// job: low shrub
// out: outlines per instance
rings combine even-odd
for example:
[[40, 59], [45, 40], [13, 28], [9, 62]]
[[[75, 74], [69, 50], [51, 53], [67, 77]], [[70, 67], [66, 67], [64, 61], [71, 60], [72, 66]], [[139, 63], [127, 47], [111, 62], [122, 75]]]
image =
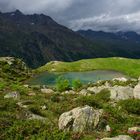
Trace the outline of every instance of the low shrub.
[[70, 88], [70, 84], [68, 80], [61, 76], [57, 78], [59, 79], [56, 80], [56, 87], [57, 91], [58, 91], [62, 92], [69, 89]]
[[54, 102], [60, 102], [61, 100], [60, 95], [58, 94], [53, 94], [50, 98], [51, 101]]
[[122, 109], [126, 110], [128, 113], [131, 113], [140, 115], [140, 99], [127, 99], [129, 100], [124, 100], [119, 102], [118, 105], [119, 105], [123, 108]]
[[105, 89], [100, 92], [101, 93], [95, 94], [95, 99], [100, 101], [107, 102], [110, 100], [110, 91], [107, 89]]
[[35, 120], [36, 121], [31, 120], [29, 121], [18, 121], [14, 122], [14, 123], [11, 127], [6, 130], [8, 131], [5, 131], [5, 135], [1, 138], [5, 139], [9, 139], [22, 140], [26, 139], [27, 140], [70, 140], [70, 134], [66, 132], [62, 132], [55, 128], [51, 124], [45, 123]]
[[101, 108], [101, 104], [98, 102], [97, 101], [94, 97], [95, 96], [82, 96], [78, 98], [77, 101], [80, 105], [87, 105], [98, 108]]
[[72, 81], [72, 87], [76, 90], [77, 90], [82, 87], [82, 84], [80, 80], [76, 79]]
[[7, 84], [4, 82], [0, 82], [0, 90], [4, 90], [5, 87], [6, 89]]

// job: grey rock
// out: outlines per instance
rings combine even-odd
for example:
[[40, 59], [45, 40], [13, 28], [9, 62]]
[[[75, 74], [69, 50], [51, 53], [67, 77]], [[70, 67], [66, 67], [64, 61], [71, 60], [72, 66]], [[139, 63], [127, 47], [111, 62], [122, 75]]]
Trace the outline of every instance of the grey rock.
[[102, 90], [110, 88], [107, 86], [103, 86], [105, 85], [101, 86], [97, 87], [98, 86], [92, 87], [88, 87], [87, 90], [91, 92], [94, 92], [96, 94], [101, 92]]
[[44, 88], [40, 90], [42, 91], [41, 92], [46, 94], [50, 94], [55, 92], [51, 89]]
[[108, 124], [106, 127], [106, 131], [109, 132], [111, 132], [111, 128]]
[[75, 108], [72, 110], [68, 112], [62, 114], [59, 119], [59, 129], [62, 130], [71, 131], [69, 130], [76, 132], [81, 132], [95, 129], [97, 126], [103, 113], [103, 110], [102, 109], [98, 110], [96, 110], [89, 106], [85, 106], [83, 107], [79, 107]]
[[115, 101], [130, 99], [131, 97], [132, 99], [134, 95], [133, 94], [133, 88], [132, 88], [128, 86], [125, 87], [121, 86], [115, 86], [111, 88], [110, 89], [110, 95], [111, 93], [110, 99], [117, 100]]
[[133, 91], [134, 95], [134, 98], [139, 99], [140, 99], [140, 84], [136, 85]]
[[43, 110], [46, 110], [48, 108], [46, 107], [48, 106], [45, 105], [41, 106], [42, 111]]
[[28, 95], [29, 96], [35, 96], [37, 94], [33, 92], [29, 92]]
[[62, 94], [76, 94], [76, 92], [72, 90], [67, 90], [69, 91], [62, 92]]
[[128, 129], [128, 133], [133, 133], [131, 134], [139, 132], [140, 135], [140, 126], [138, 127], [132, 127]]
[[120, 77], [118, 78], [114, 78], [113, 81], [114, 81], [127, 82], [128, 80], [128, 79], [124, 77]]
[[89, 91], [85, 89], [83, 89], [78, 93], [81, 95], [85, 95], [83, 96], [90, 95]]
[[36, 120], [45, 121], [46, 119], [46, 118], [39, 115], [35, 114], [31, 112], [26, 109], [27, 110], [23, 109], [22, 113], [20, 118], [28, 120]]
[[4, 99], [12, 98], [16, 100], [19, 99], [20, 99], [20, 94], [18, 92], [14, 91], [14, 92], [7, 93], [4, 97]]
[[28, 105], [33, 103], [33, 101], [29, 100], [25, 101], [21, 101], [16, 104], [21, 108], [28, 108]]

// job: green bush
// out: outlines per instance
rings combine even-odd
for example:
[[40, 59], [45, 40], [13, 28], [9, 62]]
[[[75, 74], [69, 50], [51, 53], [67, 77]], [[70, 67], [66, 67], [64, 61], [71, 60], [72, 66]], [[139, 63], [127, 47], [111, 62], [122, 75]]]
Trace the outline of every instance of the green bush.
[[72, 87], [76, 90], [80, 88], [81, 86], [82, 88], [82, 84], [80, 80], [76, 79], [72, 81]]
[[98, 102], [96, 100], [94, 96], [82, 96], [78, 98], [77, 101], [80, 105], [87, 105], [98, 108], [101, 108], [101, 104]]
[[123, 108], [122, 109], [126, 110], [128, 113], [131, 113], [140, 115], [140, 99], [129, 99], [127, 100], [121, 101], [117, 104], [119, 105]]
[[22, 94], [26, 94], [28, 91], [28, 89], [23, 86], [19, 84], [13, 84], [9, 86], [11, 87], [10, 88], [14, 91], [18, 91]]
[[53, 94], [50, 99], [52, 102], [60, 102], [60, 99], [59, 94]]
[[0, 82], [0, 90], [3, 90], [7, 85], [5, 82]]
[[103, 90], [99, 93], [95, 95], [95, 99], [99, 101], [108, 102], [110, 99], [110, 93], [108, 89], [105, 89]]
[[25, 140], [23, 139], [30, 140], [69, 140], [70, 138], [70, 134], [68, 133], [62, 132], [55, 128], [51, 124], [47, 123], [44, 123], [40, 121], [34, 120], [36, 121], [31, 120], [29, 121], [18, 121], [14, 122], [14, 123], [10, 128], [9, 127], [5, 133], [5, 136], [1, 137], [4, 139], [17, 140]]
[[70, 84], [68, 80], [61, 76], [57, 78], [59, 79], [56, 80], [56, 87], [57, 91], [58, 91], [62, 92], [69, 89], [70, 88]]

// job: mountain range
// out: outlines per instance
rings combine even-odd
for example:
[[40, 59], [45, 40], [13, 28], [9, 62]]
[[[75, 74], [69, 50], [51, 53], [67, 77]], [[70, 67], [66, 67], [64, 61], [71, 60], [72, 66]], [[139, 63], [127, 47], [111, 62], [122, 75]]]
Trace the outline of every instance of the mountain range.
[[13, 12], [4, 13], [0, 13], [0, 56], [10, 56], [20, 58], [27, 63], [28, 66], [35, 68], [45, 64], [50, 61], [58, 60], [59, 61], [73, 61], [82, 59], [104, 57], [111, 57], [116, 56], [134, 58], [140, 58], [140, 35], [134, 32], [123, 32], [113, 33], [97, 32], [90, 30], [85, 31], [81, 30], [76, 32], [71, 30], [66, 27], [61, 25], [56, 22], [50, 17], [43, 14], [39, 14], [27, 15], [23, 14], [21, 11], [17, 10]]

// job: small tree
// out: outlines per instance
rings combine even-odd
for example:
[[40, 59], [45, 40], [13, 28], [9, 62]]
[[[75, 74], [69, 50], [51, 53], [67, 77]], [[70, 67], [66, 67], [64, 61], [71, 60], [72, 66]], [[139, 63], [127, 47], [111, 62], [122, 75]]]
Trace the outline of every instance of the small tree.
[[70, 87], [69, 81], [62, 76], [61, 76], [57, 78], [56, 83], [56, 87], [57, 91], [63, 92], [64, 91], [69, 89]]
[[81, 86], [82, 88], [82, 84], [80, 80], [78, 79], [76, 79], [72, 81], [72, 87], [76, 90], [80, 88]]

